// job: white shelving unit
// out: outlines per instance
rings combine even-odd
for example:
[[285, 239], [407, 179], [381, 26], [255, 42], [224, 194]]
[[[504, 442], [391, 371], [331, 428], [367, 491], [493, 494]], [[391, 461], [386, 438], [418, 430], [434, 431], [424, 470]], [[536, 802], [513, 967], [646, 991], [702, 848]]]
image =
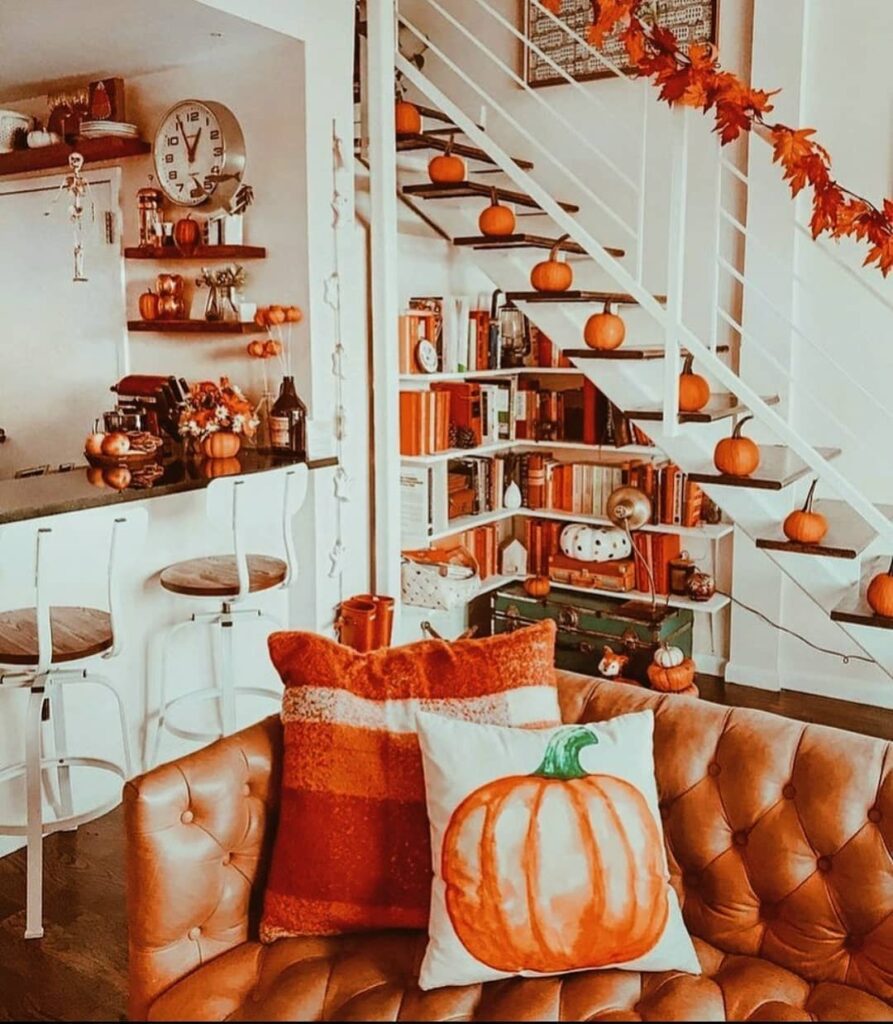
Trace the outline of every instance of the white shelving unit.
[[493, 369], [474, 371], [465, 371], [445, 373], [441, 372], [429, 374], [418, 373], [402, 374], [399, 378], [401, 384], [408, 383], [425, 384], [439, 382], [473, 380], [527, 375], [532, 376], [557, 375], [564, 376], [583, 376], [582, 371], [573, 367], [524, 367], [520, 368]]
[[504, 440], [472, 448], [460, 449], [456, 448], [426, 455], [400, 455], [401, 462], [422, 465], [428, 465], [457, 458], [491, 454], [515, 450], [522, 451], [542, 449], [556, 451], [584, 452], [600, 459], [615, 457], [617, 462], [629, 457], [655, 458], [663, 458], [662, 453], [654, 447], [631, 445], [619, 448], [611, 446], [593, 445], [580, 442], [516, 440]]

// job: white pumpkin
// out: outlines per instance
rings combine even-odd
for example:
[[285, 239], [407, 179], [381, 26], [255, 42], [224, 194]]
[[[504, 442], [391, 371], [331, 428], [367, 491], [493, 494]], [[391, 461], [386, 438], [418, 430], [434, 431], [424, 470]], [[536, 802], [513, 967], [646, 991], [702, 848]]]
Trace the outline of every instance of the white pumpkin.
[[673, 668], [682, 664], [685, 659], [684, 652], [677, 647], [662, 645], [656, 651], [653, 658], [654, 663], [662, 668]]
[[631, 553], [631, 544], [625, 531], [613, 526], [595, 527], [583, 524], [569, 524], [562, 530], [559, 541], [561, 550], [567, 557], [588, 562], [599, 562], [619, 560], [628, 557]]

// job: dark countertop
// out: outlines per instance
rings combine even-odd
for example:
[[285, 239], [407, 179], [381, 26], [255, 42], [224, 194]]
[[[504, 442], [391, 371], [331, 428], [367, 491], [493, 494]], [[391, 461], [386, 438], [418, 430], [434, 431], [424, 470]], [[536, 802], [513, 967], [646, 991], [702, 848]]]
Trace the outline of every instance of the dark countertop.
[[[85, 466], [67, 471], [0, 481], [0, 525], [14, 522], [132, 501], [137, 501], [202, 489], [207, 486], [212, 477], [208, 465], [216, 460], [199, 459], [176, 450], [163, 458], [160, 463], [163, 473], [149, 486], [136, 486], [132, 483], [120, 490], [109, 484], [109, 471]], [[220, 473], [221, 464], [231, 460], [217, 460], [218, 475], [250, 474], [263, 472], [298, 462], [287, 457], [260, 453], [254, 450], [247, 449], [236, 455], [240, 468], [228, 464], [233, 473]], [[309, 470], [337, 466], [337, 458], [331, 457], [308, 461]]]

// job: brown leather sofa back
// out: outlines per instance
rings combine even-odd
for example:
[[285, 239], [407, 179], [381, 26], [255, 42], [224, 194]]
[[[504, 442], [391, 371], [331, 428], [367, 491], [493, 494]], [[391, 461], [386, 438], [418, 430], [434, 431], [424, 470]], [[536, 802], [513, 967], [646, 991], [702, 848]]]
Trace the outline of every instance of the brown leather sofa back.
[[[817, 726], [806, 726], [766, 714], [657, 695], [626, 686], [560, 672], [560, 693], [564, 720], [598, 721], [650, 706], [656, 711], [655, 761], [672, 875], [689, 930], [725, 951], [761, 955], [809, 979], [845, 982], [888, 1000], [893, 999], [893, 746], [884, 742]], [[256, 918], [275, 823], [281, 744], [279, 721], [273, 718], [131, 782], [125, 789], [130, 935], [131, 1019], [143, 1019], [153, 999], [194, 968], [256, 934]]]

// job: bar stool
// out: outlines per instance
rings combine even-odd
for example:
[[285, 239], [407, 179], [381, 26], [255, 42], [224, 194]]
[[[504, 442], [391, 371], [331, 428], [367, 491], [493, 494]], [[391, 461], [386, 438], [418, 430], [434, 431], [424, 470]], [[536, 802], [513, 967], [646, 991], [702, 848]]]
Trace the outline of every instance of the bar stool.
[[[154, 740], [146, 735], [147, 766], [156, 764], [164, 730], [182, 739], [209, 742], [235, 732], [235, 697], [243, 694], [281, 701], [281, 694], [266, 687], [235, 686], [233, 668], [233, 630], [239, 620], [268, 621], [277, 629], [283, 625], [273, 616], [256, 607], [242, 605], [251, 595], [287, 587], [296, 573], [296, 558], [291, 524], [306, 495], [308, 472], [305, 463], [250, 476], [217, 477], [207, 485], [207, 518], [231, 531], [232, 553], [195, 558], [170, 565], [160, 573], [159, 582], [166, 591], [178, 595], [220, 602], [216, 610], [191, 614], [190, 618], [171, 627], [163, 638], [160, 665], [161, 691], [159, 709], [154, 728]], [[220, 674], [216, 685], [192, 690], [169, 700], [167, 695], [169, 653], [173, 637], [192, 625], [208, 625], [219, 628]], [[264, 510], [279, 506], [284, 559], [272, 555], [246, 553], [244, 539], [246, 515], [257, 525]], [[219, 731], [211, 733], [176, 725], [169, 714], [175, 709], [194, 701], [212, 701], [218, 704]], [[249, 509], [253, 490], [255, 501]]]
[[[85, 542], [83, 536], [71, 537], [82, 525], [68, 518], [53, 520], [52, 525], [12, 524], [3, 527], [2, 540], [12, 540], [18, 551], [32, 546], [35, 553], [34, 606], [0, 612], [0, 690], [24, 689], [28, 691], [24, 733], [24, 761], [0, 769], [0, 783], [23, 776], [25, 784], [25, 824], [0, 823], [0, 834], [26, 837], [27, 851], [26, 914], [25, 939], [43, 936], [42, 914], [43, 838], [57, 831], [70, 831], [110, 811], [120, 800], [120, 790], [99, 805], [75, 815], [72, 801], [71, 767], [85, 767], [113, 773], [125, 781], [132, 773], [127, 717], [121, 696], [109, 679], [89, 666], [95, 657], [112, 658], [120, 653], [117, 565], [125, 529], [132, 543], [145, 528], [146, 512], [141, 507], [105, 516], [98, 510], [87, 513], [108, 539], [107, 585], [109, 610], [50, 603], [50, 591], [57, 592], [72, 568], [62, 545]], [[93, 684], [107, 690], [115, 700], [123, 757], [120, 763], [92, 756], [73, 756], [68, 752], [63, 691], [75, 684]], [[42, 789], [55, 817], [46, 821]], [[44, 723], [52, 723], [52, 743], [44, 735]], [[90, 548], [91, 562], [95, 563], [95, 552]], [[97, 516], [105, 519], [97, 525]]]

